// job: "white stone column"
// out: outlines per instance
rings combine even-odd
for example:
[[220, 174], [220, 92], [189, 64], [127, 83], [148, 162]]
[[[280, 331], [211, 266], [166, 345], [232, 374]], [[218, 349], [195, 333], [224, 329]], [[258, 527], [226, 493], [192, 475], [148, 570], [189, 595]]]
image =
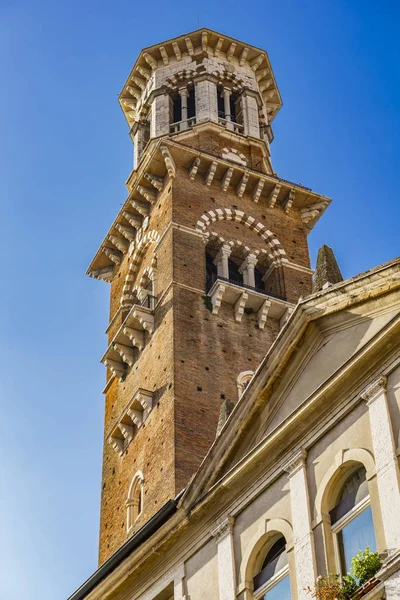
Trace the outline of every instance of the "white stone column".
[[257, 263], [257, 258], [254, 254], [249, 254], [241, 266], [239, 270], [243, 277], [244, 284], [248, 285], [255, 288], [255, 267]]
[[218, 571], [219, 593], [219, 600], [234, 600], [236, 596], [236, 585], [233, 536], [233, 529], [234, 519], [228, 516], [211, 534], [216, 538], [218, 557]]
[[258, 113], [258, 106], [256, 98], [251, 95], [247, 92], [243, 92], [241, 97], [243, 117], [244, 134], [257, 138], [260, 138], [259, 118]]
[[188, 125], [187, 123], [188, 117], [188, 108], [187, 104], [188, 96], [188, 91], [186, 87], [183, 87], [179, 89], [179, 93], [181, 100], [181, 122], [182, 120], [181, 126], [181, 130], [187, 129]]
[[362, 396], [368, 403], [371, 430], [376, 467], [377, 479], [384, 533], [388, 552], [393, 553], [400, 548], [400, 494], [399, 490], [400, 476], [392, 427], [388, 407], [386, 391], [386, 377], [381, 377], [367, 387]]
[[218, 123], [218, 110], [217, 91], [217, 87], [215, 83], [206, 79], [195, 80], [195, 92], [196, 114], [196, 122], [200, 122], [210, 120]]
[[231, 253], [231, 249], [228, 245], [223, 245], [219, 252], [214, 260], [214, 264], [216, 264], [217, 268], [217, 272], [218, 276], [229, 279], [229, 267], [228, 260]]
[[314, 543], [311, 525], [308, 490], [306, 472], [306, 451], [300, 450], [290, 461], [286, 468], [290, 483], [290, 495], [292, 518], [293, 538], [294, 554], [296, 570], [297, 596], [298, 600], [309, 600], [309, 595], [305, 589], [307, 586], [311, 586], [317, 580]]

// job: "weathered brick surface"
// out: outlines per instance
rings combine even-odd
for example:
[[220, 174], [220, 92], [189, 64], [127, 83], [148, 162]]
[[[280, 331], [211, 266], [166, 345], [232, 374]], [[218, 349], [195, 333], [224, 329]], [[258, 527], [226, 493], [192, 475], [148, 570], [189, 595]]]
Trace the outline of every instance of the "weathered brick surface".
[[[197, 221], [206, 212], [220, 208], [238, 209], [253, 217], [274, 233], [285, 250], [289, 261], [305, 267], [310, 266], [306, 233], [297, 210], [293, 209], [287, 215], [279, 205], [270, 210], [264, 201], [256, 204], [248, 192], [239, 200], [234, 185], [224, 194], [217, 178], [210, 187], [204, 185], [202, 172], [191, 182], [187, 171], [178, 169], [176, 178], [168, 184], [153, 208], [148, 230], [156, 230], [162, 240], [149, 245], [137, 272], [135, 285], [157, 254], [157, 297], [162, 299], [155, 312], [155, 330], [153, 335], [146, 334], [146, 345], [123, 382], [113, 381], [107, 391], [105, 405], [105, 429], [99, 559], [101, 564], [126, 541], [126, 500], [131, 479], [139, 469], [144, 473], [144, 508], [134, 528], [140, 528], [168, 499], [173, 497], [187, 484], [214, 440], [221, 406], [224, 400], [236, 402], [238, 398], [237, 377], [241, 371], [255, 370], [279, 332], [279, 322], [269, 317], [264, 330], [258, 328], [255, 314], [244, 314], [241, 323], [235, 322], [232, 306], [223, 303], [217, 316], [210, 313], [204, 301], [205, 287], [205, 246], [202, 237], [195, 234]], [[138, 387], [154, 391], [154, 407], [144, 426], [139, 431], [121, 458], [107, 442], [107, 437]], [[276, 270], [271, 278], [271, 286], [293, 302], [311, 291], [311, 278], [309, 273], [284, 266]], [[266, 247], [266, 241], [243, 224], [232, 221], [218, 221], [207, 228], [227, 240], [239, 240], [255, 251]], [[110, 319], [118, 313], [122, 291], [129, 265], [129, 258], [124, 259], [111, 286]], [[214, 152], [220, 152], [219, 141], [211, 136], [198, 141], [199, 145]], [[119, 313], [109, 332], [110, 341], [123, 320]], [[171, 227], [171, 222], [191, 228], [193, 233]]]

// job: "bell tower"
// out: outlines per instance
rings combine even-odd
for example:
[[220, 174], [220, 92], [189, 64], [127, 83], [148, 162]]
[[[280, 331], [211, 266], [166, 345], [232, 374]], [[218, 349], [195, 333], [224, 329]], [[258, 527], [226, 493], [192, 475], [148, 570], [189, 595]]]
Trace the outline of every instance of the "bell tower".
[[107, 369], [99, 561], [103, 562], [166, 503], [183, 489], [211, 446], [216, 435], [224, 435], [224, 422], [265, 354], [286, 322], [299, 298], [312, 292], [312, 277], [306, 236], [331, 201], [303, 186], [278, 177], [271, 165], [272, 123], [282, 104], [275, 78], [266, 52], [206, 28], [142, 50], [118, 98], [129, 126], [134, 148], [134, 167], [126, 182], [128, 195], [89, 268], [88, 275], [111, 283], [107, 348], [101, 360]]

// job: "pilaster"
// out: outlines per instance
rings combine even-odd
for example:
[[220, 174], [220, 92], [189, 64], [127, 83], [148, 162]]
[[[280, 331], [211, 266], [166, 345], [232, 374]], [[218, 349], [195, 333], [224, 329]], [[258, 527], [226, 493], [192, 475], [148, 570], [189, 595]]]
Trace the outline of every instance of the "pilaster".
[[301, 448], [292, 458], [287, 465], [285, 469], [287, 471], [290, 484], [290, 495], [292, 518], [294, 554], [295, 558], [297, 587], [297, 596], [298, 600], [307, 600], [309, 597], [306, 587], [313, 584], [317, 577], [316, 569], [314, 543], [311, 525], [311, 521], [306, 471], [306, 451]]
[[367, 387], [361, 396], [366, 400], [369, 410], [370, 423], [376, 467], [377, 478], [383, 525], [388, 553], [392, 553], [400, 548], [400, 501], [399, 484], [400, 480], [398, 463], [395, 448], [394, 437], [388, 408], [385, 377], [380, 377]]
[[205, 79], [195, 81], [196, 115], [196, 121], [199, 122], [210, 120], [218, 123], [218, 114], [217, 91], [215, 82]]
[[211, 532], [217, 543], [218, 561], [218, 570], [219, 600], [234, 600], [235, 596], [236, 582], [234, 556], [233, 531], [234, 521], [233, 517], [228, 517]]

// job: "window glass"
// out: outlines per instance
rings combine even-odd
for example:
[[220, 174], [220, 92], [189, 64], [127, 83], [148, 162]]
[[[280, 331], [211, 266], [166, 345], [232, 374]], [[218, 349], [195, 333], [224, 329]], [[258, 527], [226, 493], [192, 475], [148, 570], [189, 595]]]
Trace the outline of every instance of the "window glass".
[[372, 515], [371, 507], [369, 506], [340, 531], [338, 535], [339, 548], [341, 561], [342, 572], [345, 573], [350, 570], [351, 564], [351, 559], [356, 556], [358, 551], [364, 550], [368, 545], [372, 551], [376, 551], [376, 543]]
[[271, 547], [265, 559], [260, 572], [254, 577], [254, 587], [256, 590], [259, 588], [275, 576], [280, 571], [287, 566], [288, 562], [287, 556], [285, 548], [286, 544], [285, 538], [281, 537]]
[[287, 576], [283, 579], [267, 592], [263, 597], [264, 600], [291, 600], [291, 592], [290, 587], [289, 576]]

